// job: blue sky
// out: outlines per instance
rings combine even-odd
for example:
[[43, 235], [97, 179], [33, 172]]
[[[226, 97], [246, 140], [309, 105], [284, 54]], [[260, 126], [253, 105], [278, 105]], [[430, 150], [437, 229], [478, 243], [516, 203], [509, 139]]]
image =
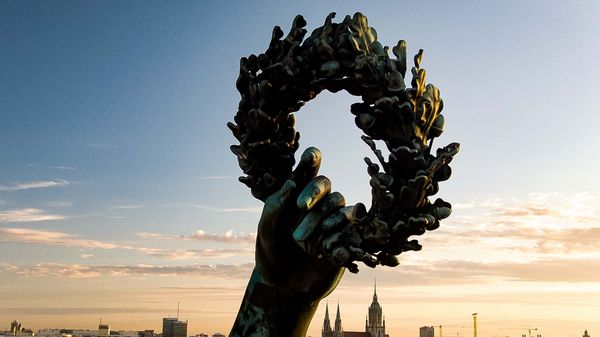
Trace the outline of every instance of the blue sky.
[[[400, 38], [407, 41], [411, 55], [422, 48], [429, 81], [440, 88], [445, 105], [446, 131], [436, 145], [458, 141], [463, 147], [453, 163], [453, 179], [442, 184], [440, 195], [458, 206], [439, 236], [432, 233], [432, 247], [444, 248], [442, 237], [453, 241], [452, 230], [479, 229], [481, 224], [500, 225], [488, 218], [491, 213], [505, 216], [519, 207], [532, 212], [528, 205], [564, 213], [545, 213], [542, 219], [519, 218], [518, 225], [565, 230], [597, 228], [594, 210], [598, 208], [600, 181], [597, 177], [600, 113], [596, 100], [600, 87], [599, 3], [591, 1], [571, 2], [548, 1], [456, 2], [263, 1], [257, 2], [178, 1], [173, 2], [64, 1], [60, 2], [0, 1], [0, 231], [0, 262], [5, 270], [0, 293], [62, 288], [61, 282], [72, 282], [72, 289], [114, 289], [121, 296], [117, 275], [101, 282], [86, 273], [86, 287], [74, 276], [67, 281], [51, 276], [49, 264], [81, 267], [150, 265], [154, 266], [229, 265], [252, 262], [252, 238], [261, 205], [236, 178], [241, 172], [228, 148], [235, 141], [224, 124], [233, 119], [239, 99], [235, 86], [240, 57], [265, 51], [274, 24], [288, 30], [295, 14], [304, 14], [310, 31], [322, 24], [328, 12], [337, 11], [336, 21], [359, 10], [366, 14], [383, 44], [394, 45]], [[297, 113], [297, 128], [301, 133], [301, 149], [313, 145], [324, 151], [323, 173], [331, 177], [334, 185], [351, 202], [368, 201], [371, 195], [362, 158], [369, 154], [348, 110], [357, 99], [345, 94], [324, 93]], [[496, 242], [499, 249], [486, 255], [469, 244], [455, 259], [499, 262], [506, 244]], [[383, 271], [363, 271], [357, 278], [346, 277], [341, 291], [370, 286], [372, 278]], [[214, 329], [226, 330], [238, 299], [232, 297]], [[514, 259], [521, 261], [560, 258], [547, 252], [519, 252]], [[243, 277], [233, 281], [221, 275], [199, 284], [222, 282], [243, 290]], [[169, 283], [184, 287], [199, 281], [184, 272]], [[16, 309], [0, 318], [8, 322], [26, 310], [14, 301], [3, 306]], [[142, 283], [148, 290], [165, 284], [148, 276]], [[421, 260], [432, 261], [450, 256], [432, 251]], [[595, 289], [600, 278], [597, 271], [589, 271], [595, 277], [585, 286]], [[548, 236], [538, 239], [564, 247], [567, 243]], [[95, 314], [78, 318], [82, 325], [96, 320]], [[573, 220], [576, 212], [591, 212], [588, 219]], [[419, 262], [420, 253], [406, 259], [408, 264]], [[27, 317], [37, 324], [51, 316]], [[218, 257], [208, 257], [206, 249], [216, 249]], [[27, 306], [41, 306], [33, 297]], [[365, 310], [357, 303], [357, 318]], [[34, 266], [47, 266], [46, 275]], [[409, 328], [398, 322], [396, 331]], [[200, 299], [189, 306], [204, 306]], [[393, 294], [392, 276], [387, 286]], [[437, 290], [446, 285], [440, 279]]]

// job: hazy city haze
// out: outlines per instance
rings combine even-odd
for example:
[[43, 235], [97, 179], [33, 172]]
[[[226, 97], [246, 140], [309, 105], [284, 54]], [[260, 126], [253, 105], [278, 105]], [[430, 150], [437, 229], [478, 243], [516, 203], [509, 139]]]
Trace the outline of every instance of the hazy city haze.
[[[453, 213], [439, 229], [420, 238], [424, 251], [402, 254], [400, 267], [370, 269], [363, 265], [358, 276], [348, 273], [329, 299], [330, 309], [339, 301], [345, 330], [363, 329], [375, 277], [390, 336], [416, 337], [421, 326], [447, 325], [443, 336], [473, 337], [471, 313], [478, 312], [479, 337], [505, 336], [518, 337], [534, 326], [545, 337], [579, 337], [587, 328], [592, 336], [600, 333], [600, 182], [598, 178], [600, 110], [596, 102], [600, 87], [600, 3], [547, 1], [459, 2], [352, 1], [256, 2], [180, 1], [176, 2], [2, 1], [0, 11], [0, 331], [16, 319], [28, 328], [96, 328], [100, 317], [114, 329], [161, 329], [162, 317], [172, 317], [181, 301], [181, 318], [189, 320], [187, 334], [229, 332], [253, 264], [254, 235], [262, 205], [237, 178], [241, 172], [228, 146], [236, 142], [225, 125], [234, 117], [239, 99], [235, 86], [240, 57], [266, 50], [274, 24], [287, 32], [296, 13], [304, 15], [309, 32], [322, 24], [329, 12], [337, 12], [336, 21], [359, 10], [367, 16], [382, 43], [393, 47], [399, 39], [407, 40], [410, 56], [424, 48], [423, 67], [444, 98], [445, 132], [435, 145], [459, 141], [462, 149], [452, 164], [453, 178], [441, 185], [441, 196], [453, 204]], [[348, 109], [358, 98], [345, 94], [324, 93], [297, 113], [301, 150], [314, 145], [323, 151], [322, 171], [350, 203], [370, 201], [370, 189], [363, 157], [370, 155]], [[325, 311], [324, 300], [308, 332], [319, 337]]]

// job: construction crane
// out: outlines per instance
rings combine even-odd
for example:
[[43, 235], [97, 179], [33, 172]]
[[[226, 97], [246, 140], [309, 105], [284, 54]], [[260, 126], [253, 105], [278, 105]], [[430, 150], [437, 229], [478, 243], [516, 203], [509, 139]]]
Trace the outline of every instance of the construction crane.
[[[436, 326], [439, 330], [439, 336], [437, 337], [449, 337], [443, 335], [443, 328], [467, 328], [467, 326], [453, 325], [438, 325]], [[433, 325], [432, 328], [434, 328], [435, 327]], [[458, 335], [458, 330], [457, 332], [457, 337]]]
[[532, 331], [537, 331], [538, 329], [539, 328], [523, 327], [514, 327], [509, 328], [499, 328], [501, 329], [508, 330], [506, 329], [520, 330], [524, 330], [528, 331], [528, 337], [533, 337], [532, 335]]

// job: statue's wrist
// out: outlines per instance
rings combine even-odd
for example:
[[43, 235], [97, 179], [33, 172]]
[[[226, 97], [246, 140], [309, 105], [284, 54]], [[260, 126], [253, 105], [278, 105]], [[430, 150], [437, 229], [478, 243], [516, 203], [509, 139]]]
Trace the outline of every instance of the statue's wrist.
[[[249, 336], [248, 331], [254, 331], [259, 332], [261, 336], [287, 336], [294, 337], [305, 336], [309, 324], [318, 306], [319, 301], [306, 301], [306, 296], [302, 296], [296, 293], [267, 283], [260, 277], [255, 268], [249, 283], [237, 317], [230, 336]], [[246, 333], [241, 333], [242, 329]]]

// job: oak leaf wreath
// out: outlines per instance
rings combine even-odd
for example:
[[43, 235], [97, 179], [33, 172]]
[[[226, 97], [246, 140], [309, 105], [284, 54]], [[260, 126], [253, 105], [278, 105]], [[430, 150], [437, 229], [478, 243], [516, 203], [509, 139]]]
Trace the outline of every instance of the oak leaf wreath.
[[[373, 151], [379, 164], [365, 157], [372, 193], [372, 202], [369, 211], [362, 202], [354, 206], [354, 221], [322, 242], [320, 254], [331, 256], [338, 264], [358, 273], [357, 260], [371, 267], [378, 265], [396, 266], [399, 262], [396, 256], [405, 251], [420, 250], [421, 245], [411, 237], [439, 227], [440, 221], [451, 214], [451, 205], [439, 198], [432, 203], [428, 197], [438, 193], [438, 182], [447, 180], [451, 174], [449, 164], [459, 149], [459, 143], [452, 143], [432, 153], [433, 139], [441, 135], [445, 122], [442, 114], [443, 103], [438, 88], [425, 82], [426, 72], [421, 66], [423, 50], [415, 54], [410, 87], [406, 87], [405, 80], [407, 70], [406, 41], [400, 40], [391, 50], [396, 59], [388, 57], [389, 47], [379, 44], [375, 29], [368, 26], [367, 18], [360, 13], [345, 17], [341, 23], [331, 22], [336, 13], [330, 13], [322, 26], [318, 28], [304, 41], [306, 21], [299, 14], [294, 20], [290, 31], [286, 37], [280, 27], [275, 26], [268, 49], [263, 53], [242, 58], [236, 86], [242, 97], [233, 123], [227, 124], [240, 144], [231, 146], [245, 175], [238, 179], [250, 188], [253, 196], [263, 201], [290, 179], [295, 161], [294, 154], [299, 146], [299, 134], [295, 129], [295, 112], [325, 89], [335, 93], [341, 90], [362, 98], [362, 102], [351, 105], [350, 110], [355, 117], [355, 123], [365, 134], [361, 138]], [[389, 151], [387, 161], [376, 145], [376, 140], [383, 142]]]

